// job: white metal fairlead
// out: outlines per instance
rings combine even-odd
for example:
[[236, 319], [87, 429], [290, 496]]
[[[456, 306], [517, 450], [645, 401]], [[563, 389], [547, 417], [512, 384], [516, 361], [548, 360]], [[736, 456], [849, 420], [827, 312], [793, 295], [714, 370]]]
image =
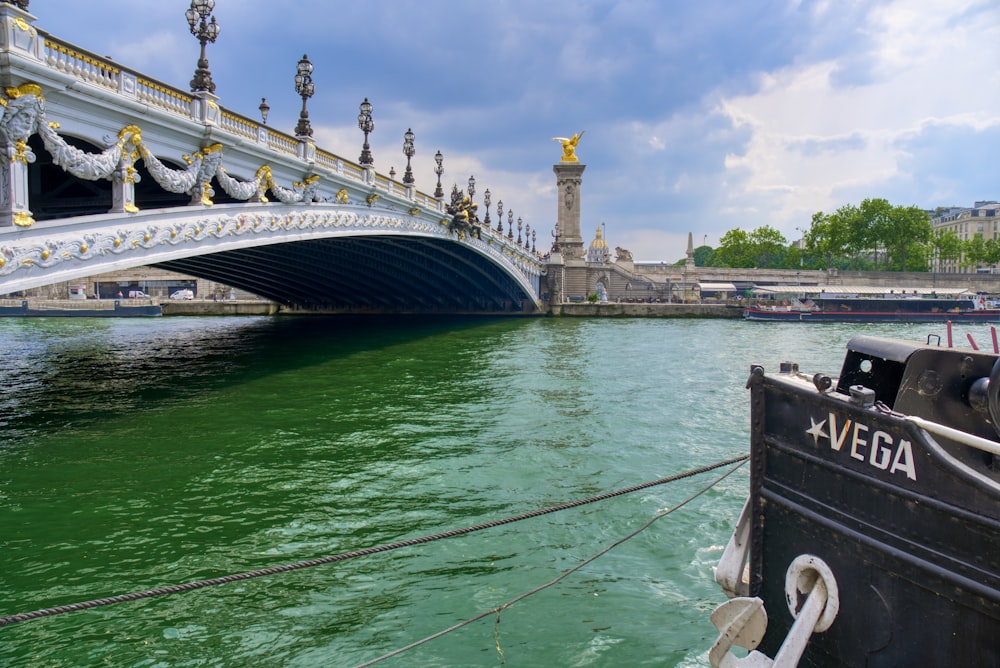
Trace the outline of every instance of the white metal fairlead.
[[[767, 618], [761, 599], [745, 597], [734, 598], [719, 606], [711, 615], [712, 621], [721, 634], [709, 653], [710, 664], [715, 668], [789, 668], [797, 666], [812, 634], [826, 631], [834, 621], [839, 610], [839, 595], [836, 581], [830, 568], [820, 558], [810, 555], [800, 555], [791, 564], [786, 572], [785, 593], [787, 605], [795, 621], [773, 660], [755, 649], [762, 639], [766, 630]], [[745, 658], [737, 658], [730, 650], [734, 645], [751, 651]], [[802, 595], [807, 596], [800, 607], [799, 602]]]

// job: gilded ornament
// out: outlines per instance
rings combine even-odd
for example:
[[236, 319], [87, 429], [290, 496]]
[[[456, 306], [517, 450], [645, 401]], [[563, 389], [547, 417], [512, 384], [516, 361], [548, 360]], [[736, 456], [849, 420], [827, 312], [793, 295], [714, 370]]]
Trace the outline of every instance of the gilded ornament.
[[336, 200], [340, 203], [346, 204], [348, 201], [348, 194], [346, 189], [342, 189], [337, 192], [336, 196]]
[[23, 31], [28, 33], [31, 37], [35, 37], [37, 34], [35, 30], [21, 17], [18, 17], [13, 20], [14, 25], [19, 29]]
[[580, 139], [583, 135], [585, 131], [581, 131], [569, 138], [561, 137], [553, 137], [552, 140], [561, 142], [562, 148], [563, 156], [560, 162], [575, 163], [579, 161], [575, 154], [575, 149]]
[[113, 246], [116, 248], [120, 247], [121, 243], [121, 239], [116, 237], [113, 243]]
[[25, 211], [16, 211], [13, 216], [13, 221], [16, 226], [25, 227], [31, 226], [35, 221], [29, 212]]
[[87, 253], [88, 249], [88, 245], [86, 243], [82, 243], [80, 247], [80, 252], [83, 254]]
[[415, 207], [409, 210], [410, 215], [415, 216], [419, 214], [419, 209]]
[[49, 250], [47, 249], [46, 249], [42, 251], [41, 256], [42, 260], [48, 260], [51, 254]]
[[31, 83], [25, 83], [15, 88], [8, 87], [5, 90], [8, 99], [14, 99], [26, 95], [31, 95], [36, 97], [40, 100], [44, 100], [41, 87], [37, 84]]
[[0, 257], [0, 268], [4, 267], [6, 263], [6, 259], [2, 257]]

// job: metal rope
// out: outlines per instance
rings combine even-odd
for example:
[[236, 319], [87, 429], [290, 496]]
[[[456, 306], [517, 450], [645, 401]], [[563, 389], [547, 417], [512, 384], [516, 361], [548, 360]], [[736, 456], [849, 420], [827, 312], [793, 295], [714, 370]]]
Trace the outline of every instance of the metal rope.
[[749, 455], [740, 456], [664, 478], [596, 496], [477, 525], [373, 547], [278, 566], [176, 585], [170, 585], [153, 589], [114, 596], [0, 617], [0, 627], [51, 616], [109, 605], [187, 591], [298, 570], [375, 554], [467, 534], [601, 501], [696, 475], [748, 459]]
[[503, 664], [503, 653], [499, 641], [499, 625], [501, 612], [518, 602], [556, 584], [578, 570], [644, 531], [658, 520], [674, 512], [713, 488], [741, 467], [750, 456], [745, 456], [729, 462], [739, 461], [739, 465], [735, 466], [709, 484], [672, 507], [655, 515], [639, 528], [614, 542], [593, 555], [565, 571], [550, 581], [521, 594], [496, 607], [462, 621], [448, 628], [381, 656], [358, 665], [354, 668], [364, 668], [399, 655], [426, 643], [458, 630], [491, 614], [497, 615], [494, 632], [497, 652]]

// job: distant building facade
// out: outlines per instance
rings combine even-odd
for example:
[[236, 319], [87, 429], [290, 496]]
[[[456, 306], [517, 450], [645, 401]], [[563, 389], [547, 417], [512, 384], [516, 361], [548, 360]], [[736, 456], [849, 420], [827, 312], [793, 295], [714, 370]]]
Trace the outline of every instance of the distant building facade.
[[[932, 229], [937, 235], [951, 230], [963, 241], [971, 240], [978, 234], [985, 240], [1000, 240], [1000, 202], [991, 201], [977, 201], [971, 208], [954, 207], [936, 211], [937, 215], [931, 218]], [[1000, 268], [996, 265], [963, 266], [962, 258], [957, 260], [936, 260], [936, 271], [940, 273], [1000, 273]]]

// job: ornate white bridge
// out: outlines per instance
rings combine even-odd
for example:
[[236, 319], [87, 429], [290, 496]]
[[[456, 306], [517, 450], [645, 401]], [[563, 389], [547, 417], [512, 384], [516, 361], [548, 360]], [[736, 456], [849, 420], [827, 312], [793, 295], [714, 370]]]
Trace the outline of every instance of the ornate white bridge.
[[220, 107], [211, 91], [189, 93], [147, 78], [112, 61], [57, 39], [37, 26], [25, 3], [0, 0], [0, 83], [1, 87], [0, 145], [7, 159], [0, 161], [0, 294], [137, 266], [152, 265], [238, 287], [286, 305], [317, 310], [404, 312], [531, 312], [540, 309], [544, 264], [529, 240], [499, 220], [496, 228], [478, 218], [470, 195], [456, 189], [446, 203], [439, 184], [434, 196], [315, 147], [310, 134], [292, 136]]

